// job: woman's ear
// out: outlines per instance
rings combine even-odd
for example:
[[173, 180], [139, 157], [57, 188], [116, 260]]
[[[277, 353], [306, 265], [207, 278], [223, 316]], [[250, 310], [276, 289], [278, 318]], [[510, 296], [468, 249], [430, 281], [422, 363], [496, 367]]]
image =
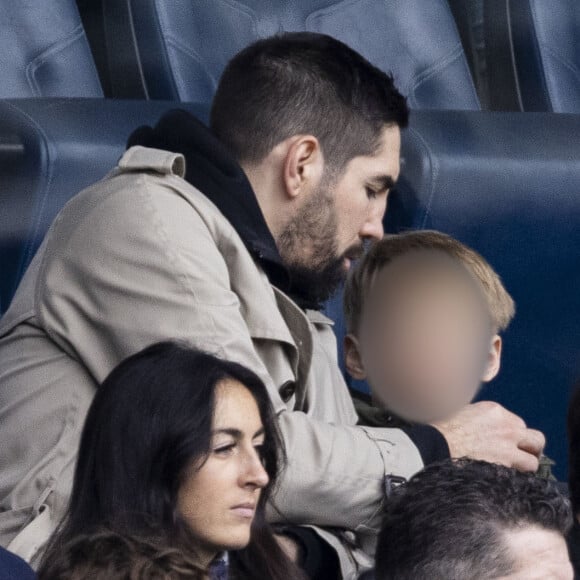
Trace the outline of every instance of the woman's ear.
[[320, 182], [324, 171], [324, 161], [321, 148], [318, 139], [311, 135], [301, 135], [294, 138], [291, 142], [287, 150], [283, 169], [284, 173], [283, 176], [285, 188], [287, 196], [293, 198], [316, 188]]
[[358, 339], [352, 334], [347, 334], [344, 339], [344, 347], [345, 365], [348, 372], [353, 379], [360, 380], [366, 380], [366, 373], [359, 350]]
[[501, 364], [502, 340], [500, 336], [496, 334], [492, 339], [490, 349], [488, 356], [488, 362], [482, 381], [484, 382], [488, 382], [495, 378], [499, 372]]

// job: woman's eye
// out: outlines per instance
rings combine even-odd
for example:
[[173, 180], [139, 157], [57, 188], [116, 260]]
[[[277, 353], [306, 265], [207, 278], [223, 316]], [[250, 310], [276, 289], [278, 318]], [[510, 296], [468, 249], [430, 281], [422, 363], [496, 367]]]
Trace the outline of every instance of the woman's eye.
[[215, 448], [213, 453], [220, 455], [226, 455], [233, 451], [235, 447], [235, 444], [226, 444], [228, 445], [223, 445]]

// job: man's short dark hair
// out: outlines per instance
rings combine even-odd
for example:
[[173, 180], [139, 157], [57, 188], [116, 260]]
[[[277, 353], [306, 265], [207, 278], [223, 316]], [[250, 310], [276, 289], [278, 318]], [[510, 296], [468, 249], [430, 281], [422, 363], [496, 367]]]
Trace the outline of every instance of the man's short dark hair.
[[396, 489], [387, 502], [382, 531], [379, 536], [376, 560], [376, 580], [459, 580], [470, 579], [477, 580], [501, 577], [514, 572], [515, 562], [503, 538], [503, 532], [523, 526], [534, 526], [566, 535], [571, 526], [572, 520], [569, 502], [559, 491], [554, 483], [530, 473], [524, 473], [502, 466], [474, 460], [462, 459], [433, 464]]
[[343, 43], [327, 35], [303, 32], [282, 34], [261, 40], [247, 47], [234, 57], [225, 69], [214, 98], [211, 114], [211, 129], [240, 162], [258, 163], [279, 143], [294, 135], [311, 134], [319, 140], [325, 160], [330, 168], [339, 173], [350, 159], [363, 155], [370, 155], [377, 150], [383, 127], [396, 125], [402, 128], [407, 125], [409, 113], [405, 98], [395, 88], [392, 77], [370, 64], [366, 59]]

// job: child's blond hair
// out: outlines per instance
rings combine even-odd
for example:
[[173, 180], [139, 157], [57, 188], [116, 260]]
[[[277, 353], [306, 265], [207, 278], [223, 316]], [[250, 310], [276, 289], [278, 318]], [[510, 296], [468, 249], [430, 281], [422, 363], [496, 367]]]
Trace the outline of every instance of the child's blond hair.
[[374, 245], [363, 258], [348, 278], [344, 293], [344, 309], [347, 332], [357, 334], [364, 302], [376, 274], [391, 263], [396, 258], [416, 250], [430, 250], [442, 252], [465, 266], [475, 277], [481, 285], [496, 332], [503, 332], [509, 325], [515, 314], [515, 304], [498, 275], [491, 266], [480, 254], [448, 235], [437, 231], [423, 230], [408, 232], [396, 235], [388, 235]]

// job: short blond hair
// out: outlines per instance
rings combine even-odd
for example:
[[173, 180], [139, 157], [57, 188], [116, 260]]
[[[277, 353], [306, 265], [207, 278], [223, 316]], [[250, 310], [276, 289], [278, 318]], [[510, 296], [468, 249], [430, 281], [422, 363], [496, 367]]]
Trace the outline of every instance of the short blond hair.
[[347, 280], [344, 292], [344, 309], [347, 332], [357, 334], [365, 299], [371, 287], [373, 279], [378, 272], [389, 265], [394, 259], [418, 250], [429, 250], [442, 252], [465, 266], [481, 285], [496, 332], [502, 332], [506, 330], [515, 314], [515, 303], [505, 288], [499, 276], [480, 254], [447, 234], [431, 230], [411, 231], [396, 235], [388, 235], [372, 246], [351, 273]]

